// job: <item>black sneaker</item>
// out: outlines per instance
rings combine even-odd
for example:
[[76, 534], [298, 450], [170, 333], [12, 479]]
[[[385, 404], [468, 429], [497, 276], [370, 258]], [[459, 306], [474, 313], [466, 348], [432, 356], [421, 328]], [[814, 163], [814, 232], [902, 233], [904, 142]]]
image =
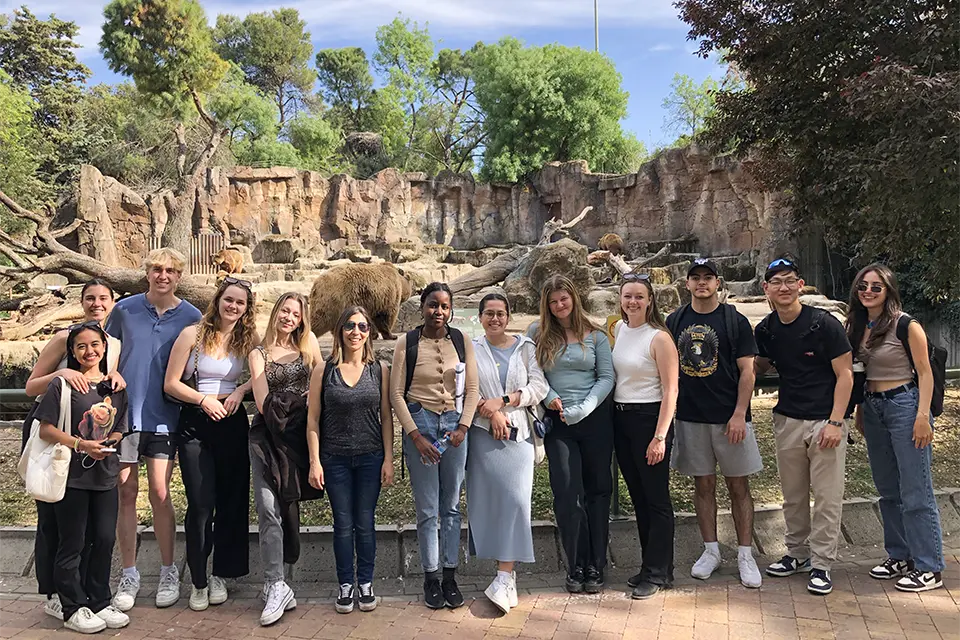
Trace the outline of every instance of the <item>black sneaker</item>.
[[359, 585], [359, 594], [358, 603], [359, 609], [363, 612], [369, 612], [375, 610], [378, 604], [378, 600], [374, 593], [372, 583], [364, 583]]
[[587, 568], [586, 572], [584, 574], [585, 578], [584, 583], [584, 591], [589, 594], [594, 594], [599, 593], [603, 590], [604, 584], [603, 572], [591, 566]]
[[661, 587], [660, 585], [655, 584], [645, 581], [640, 581], [633, 589], [631, 595], [632, 599], [647, 599], [652, 597], [660, 591]]
[[441, 587], [443, 600], [444, 600], [448, 608], [458, 608], [464, 604], [464, 599], [455, 579], [453, 578], [447, 578], [442, 581]]
[[642, 573], [639, 573], [627, 579], [627, 584], [631, 589], [636, 587], [643, 581], [643, 577]]
[[901, 591], [912, 592], [922, 592], [943, 587], [941, 572], [925, 572], [918, 569], [911, 571], [901, 578], [894, 584], [895, 588]]
[[354, 605], [355, 589], [353, 584], [345, 583], [340, 585], [339, 595], [336, 601], [335, 606], [337, 612], [343, 614], [347, 614], [353, 611]]
[[812, 567], [809, 559], [801, 560], [788, 555], [785, 555], [778, 561], [768, 566], [766, 570], [767, 574], [774, 577], [785, 577], [793, 575], [797, 573], [811, 572]]
[[424, 581], [424, 602], [427, 607], [433, 609], [441, 609], [445, 607], [444, 595], [441, 589], [440, 580], [435, 578], [429, 578]]
[[885, 580], [904, 576], [912, 569], [911, 564], [907, 561], [898, 560], [891, 558], [887, 558], [884, 562], [872, 568], [868, 574], [875, 579]]
[[585, 576], [582, 568], [576, 567], [572, 573], [567, 576], [565, 583], [565, 587], [568, 592], [574, 594], [584, 592], [585, 583]]
[[832, 582], [829, 571], [821, 569], [811, 569], [807, 589], [811, 593], [819, 595], [826, 595], [832, 592]]

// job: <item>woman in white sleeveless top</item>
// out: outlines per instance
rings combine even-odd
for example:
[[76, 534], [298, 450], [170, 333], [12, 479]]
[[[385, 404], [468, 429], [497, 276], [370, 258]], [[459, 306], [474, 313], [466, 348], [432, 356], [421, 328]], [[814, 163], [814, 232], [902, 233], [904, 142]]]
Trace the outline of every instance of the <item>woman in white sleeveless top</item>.
[[649, 598], [673, 582], [674, 515], [669, 489], [669, 463], [673, 434], [671, 429], [678, 395], [679, 362], [677, 349], [657, 307], [654, 289], [646, 275], [627, 274], [620, 287], [621, 319], [615, 326], [613, 361], [616, 378], [614, 393], [614, 438], [617, 461], [627, 485], [634, 508], [642, 551], [641, 571], [627, 581], [634, 599]]

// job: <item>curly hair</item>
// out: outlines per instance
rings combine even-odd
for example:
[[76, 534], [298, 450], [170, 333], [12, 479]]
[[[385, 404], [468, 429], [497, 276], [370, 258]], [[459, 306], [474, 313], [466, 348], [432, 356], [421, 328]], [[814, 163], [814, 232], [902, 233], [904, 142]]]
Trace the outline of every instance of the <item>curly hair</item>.
[[576, 334], [579, 345], [584, 346], [583, 337], [585, 332], [599, 329], [585, 313], [580, 297], [572, 280], [562, 275], [553, 275], [543, 284], [540, 301], [539, 325], [535, 336], [537, 360], [543, 370], [552, 369], [556, 356], [566, 351], [567, 343], [565, 330], [549, 309], [549, 295], [562, 290], [569, 294], [572, 300], [571, 321], [571, 330]]
[[236, 323], [230, 336], [227, 347], [228, 353], [244, 360], [257, 343], [255, 297], [252, 291], [243, 285], [225, 282], [218, 289], [214, 297], [205, 311], [198, 325], [198, 331], [197, 342], [201, 347], [203, 353], [212, 354], [216, 353], [221, 346], [219, 335], [220, 318], [219, 311], [219, 302], [228, 288], [235, 287], [244, 291], [247, 295], [247, 305], [243, 315]]

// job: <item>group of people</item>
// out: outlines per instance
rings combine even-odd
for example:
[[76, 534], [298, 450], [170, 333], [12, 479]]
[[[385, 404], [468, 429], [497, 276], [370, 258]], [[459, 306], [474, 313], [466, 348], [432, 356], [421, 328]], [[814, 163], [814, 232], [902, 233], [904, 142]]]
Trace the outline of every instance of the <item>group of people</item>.
[[[752, 552], [753, 505], [747, 477], [763, 469], [749, 408], [756, 375], [775, 365], [781, 380], [773, 424], [784, 499], [787, 555], [765, 569], [775, 578], [808, 571], [810, 592], [829, 594], [839, 538], [853, 358], [865, 364], [867, 385], [854, 422], [865, 436], [880, 501], [888, 559], [870, 572], [877, 579], [897, 579], [897, 589], [921, 591], [942, 586], [942, 538], [931, 478], [931, 370], [925, 358], [927, 337], [909, 317], [909, 353], [896, 335], [902, 312], [894, 274], [882, 265], [870, 265], [856, 276], [846, 328], [830, 314], [799, 303], [804, 282], [795, 261], [781, 258], [768, 265], [763, 285], [774, 311], [754, 331], [745, 317], [718, 299], [718, 266], [706, 258], [693, 262], [686, 278], [692, 301], [663, 319], [649, 277], [628, 273], [620, 285], [621, 318], [608, 334], [588, 317], [573, 281], [559, 274], [548, 279], [542, 289], [539, 318], [524, 335], [510, 334], [510, 302], [500, 294], [485, 295], [477, 311], [485, 334], [471, 341], [450, 324], [454, 299], [447, 284], [432, 282], [421, 292], [422, 325], [397, 339], [391, 368], [377, 360], [369, 337], [373, 320], [363, 307], [345, 308], [334, 330], [332, 352], [325, 359], [309, 326], [309, 301], [293, 292], [276, 301], [263, 337], [257, 333], [252, 283], [225, 277], [204, 313], [175, 295], [186, 261], [173, 249], [157, 249], [144, 260], [149, 291], [116, 302], [111, 287], [96, 279], [82, 287], [84, 322], [57, 333], [44, 349], [26, 386], [38, 399], [26, 422], [39, 421], [41, 437], [74, 450], [65, 496], [57, 503], [37, 502], [36, 574], [47, 612], [83, 634], [127, 625], [142, 582], [136, 563], [138, 464], [143, 460], [161, 563], [155, 605], [169, 607], [180, 599], [180, 580], [174, 560], [175, 518], [169, 487], [177, 455], [186, 494], [186, 558], [192, 584], [188, 606], [199, 611], [228, 599], [226, 580], [248, 574], [249, 483], [252, 475], [264, 579], [261, 625], [273, 624], [297, 604], [285, 570], [299, 559], [299, 502], [328, 496], [333, 514], [339, 613], [377, 608], [373, 584], [376, 549], [375, 514], [381, 488], [394, 482], [394, 414], [402, 427], [402, 453], [414, 497], [425, 606], [458, 608], [465, 601], [456, 581], [461, 535], [460, 494], [465, 481], [470, 553], [499, 563], [485, 596], [505, 613], [518, 604], [515, 564], [535, 562], [531, 523], [534, 465], [546, 457], [570, 593], [596, 593], [604, 589], [613, 458], [615, 454], [633, 503], [642, 553], [640, 572], [628, 580], [634, 598], [649, 598], [674, 582], [674, 515], [669, 488], [670, 469], [695, 478], [695, 507], [705, 549], [690, 574], [705, 580], [722, 564], [717, 533], [716, 466], [730, 493], [742, 585], [760, 588], [761, 576]], [[110, 589], [111, 555], [117, 542], [123, 567], [115, 594]], [[58, 429], [63, 388], [69, 390], [72, 422], [67, 431]], [[251, 423], [242, 401], [251, 390], [257, 407]]]

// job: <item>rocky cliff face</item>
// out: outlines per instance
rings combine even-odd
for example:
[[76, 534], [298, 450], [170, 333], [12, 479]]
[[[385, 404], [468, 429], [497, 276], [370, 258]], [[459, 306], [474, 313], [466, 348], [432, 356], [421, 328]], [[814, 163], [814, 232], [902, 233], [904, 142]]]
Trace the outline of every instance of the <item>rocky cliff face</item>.
[[[595, 208], [572, 232], [572, 237], [593, 248], [604, 233], [615, 231], [635, 253], [641, 243], [683, 239], [687, 248], [709, 255], [752, 253], [761, 259], [786, 248], [787, 212], [782, 194], [766, 192], [757, 185], [745, 165], [728, 158], [716, 158], [695, 146], [667, 151], [632, 175], [591, 174], [585, 162], [550, 163], [526, 185], [476, 184], [471, 176], [442, 173], [436, 177], [387, 169], [364, 181], [340, 174], [328, 179], [317, 173], [281, 167], [267, 169], [211, 167], [194, 212], [194, 229], [229, 233], [232, 242], [247, 245], [261, 262], [273, 262], [268, 251], [257, 251], [263, 237], [281, 235], [295, 240], [303, 256], [325, 257], [346, 246], [362, 244], [372, 249], [400, 241], [448, 245], [460, 249], [476, 249], [491, 245], [537, 242], [543, 222], [554, 215], [570, 221], [587, 205]], [[159, 238], [167, 217], [160, 198], [155, 195], [140, 196], [90, 167], [83, 168], [76, 213], [86, 221], [77, 238], [81, 250], [109, 264], [132, 266], [138, 264], [152, 238]]]

